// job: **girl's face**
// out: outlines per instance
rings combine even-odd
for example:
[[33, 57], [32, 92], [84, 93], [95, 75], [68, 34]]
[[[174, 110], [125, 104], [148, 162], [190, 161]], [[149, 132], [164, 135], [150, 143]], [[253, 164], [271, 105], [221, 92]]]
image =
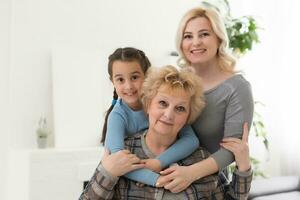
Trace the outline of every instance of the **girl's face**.
[[153, 131], [155, 134], [159, 134], [162, 138], [163, 136], [167, 137], [171, 137], [174, 139], [176, 138], [181, 128], [186, 124], [190, 111], [190, 96], [184, 91], [180, 89], [178, 90], [162, 90], [162, 85], [157, 93], [151, 101], [149, 106], [147, 110], [147, 113], [149, 117], [149, 131]]
[[186, 59], [193, 65], [200, 64], [204, 64], [211, 61], [216, 58], [217, 51], [219, 46], [219, 40], [217, 36], [214, 32], [208, 19], [204, 17], [197, 17], [197, 18], [190, 20], [187, 24], [183, 34], [182, 44], [181, 45], [182, 51]]
[[118, 95], [131, 109], [136, 110], [141, 109], [141, 105], [139, 99], [139, 93], [145, 77], [144, 73], [139, 63], [135, 61], [128, 62], [122, 61], [118, 61], [118, 60], [113, 62], [112, 69], [112, 75], [111, 80], [115, 88]]

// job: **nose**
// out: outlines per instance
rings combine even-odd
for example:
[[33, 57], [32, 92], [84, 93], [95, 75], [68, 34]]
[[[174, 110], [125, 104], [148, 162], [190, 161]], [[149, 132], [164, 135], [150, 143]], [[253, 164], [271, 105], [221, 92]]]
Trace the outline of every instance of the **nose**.
[[202, 41], [199, 37], [194, 37], [192, 41], [192, 44], [195, 46], [200, 45]]
[[131, 81], [129, 80], [130, 81], [126, 81], [125, 85], [125, 89], [129, 90], [132, 89], [133, 85]]
[[174, 113], [173, 109], [169, 108], [168, 108], [166, 109], [165, 110], [164, 115], [167, 121], [172, 121], [174, 118]]

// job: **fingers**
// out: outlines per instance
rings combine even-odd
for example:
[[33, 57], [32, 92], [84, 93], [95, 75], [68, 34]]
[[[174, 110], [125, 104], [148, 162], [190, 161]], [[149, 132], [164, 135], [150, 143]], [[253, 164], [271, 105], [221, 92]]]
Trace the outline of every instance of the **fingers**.
[[173, 180], [172, 176], [169, 176], [172, 174], [165, 176], [159, 178], [159, 179], [156, 184], [156, 187], [162, 187], [169, 183], [169, 182]]
[[228, 138], [224, 138], [223, 137], [222, 142], [230, 142], [239, 143], [242, 141], [240, 139], [232, 137], [226, 137]]
[[174, 167], [170, 167], [160, 172], [160, 174], [165, 176], [169, 174], [170, 174], [175, 171], [175, 168]]
[[129, 150], [125, 149], [120, 152], [122, 152], [126, 154], [130, 154], [131, 152]]
[[130, 162], [133, 164], [141, 164], [146, 165], [143, 163], [141, 163], [139, 158], [135, 156], [130, 158]]
[[246, 121], [243, 126], [243, 132], [242, 141], [246, 142], [247, 143], [248, 143], [249, 131], [248, 127], [248, 123]]
[[169, 189], [172, 193], [178, 193], [184, 190], [187, 186], [185, 183], [180, 183], [182, 184], [178, 184], [178, 185], [174, 187]]
[[164, 188], [168, 190], [172, 190], [178, 186], [179, 186], [179, 182], [178, 179], [175, 179], [173, 180], [164, 186]]
[[136, 185], [138, 187], [144, 187], [144, 184], [139, 182], [137, 182]]
[[236, 150], [237, 149], [235, 145], [231, 143], [221, 143], [220, 145], [224, 148], [234, 153]]
[[141, 169], [139, 168], [143, 168], [146, 166], [143, 164], [132, 164], [132, 167], [131, 165], [132, 170]]
[[141, 158], [140, 163], [146, 164], [147, 163], [147, 159], [142, 159]]

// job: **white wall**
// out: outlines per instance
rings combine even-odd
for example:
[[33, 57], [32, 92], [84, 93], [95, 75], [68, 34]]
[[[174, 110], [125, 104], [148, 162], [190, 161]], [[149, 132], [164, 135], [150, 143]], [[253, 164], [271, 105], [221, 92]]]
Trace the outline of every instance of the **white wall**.
[[1, 179], [0, 184], [0, 199], [5, 199], [6, 197], [8, 162], [8, 157], [9, 149], [8, 151], [9, 143], [9, 111], [9, 74], [10, 64], [9, 60], [10, 52], [9, 54], [10, 48], [9, 49], [10, 39], [10, 31], [11, 9], [11, 2], [8, 0], [2, 0], [0, 3], [0, 63], [0, 139], [0, 175]]
[[[270, 148], [269, 161], [266, 166], [268, 175], [285, 175], [300, 174], [300, 158], [298, 154], [300, 147], [299, 145], [300, 137], [298, 133], [298, 123], [300, 108], [299, 104], [300, 94], [298, 88], [300, 84], [299, 73], [300, 72], [298, 55], [299, 50], [300, 40], [298, 36], [300, 31], [299, 22], [300, 15], [298, 11], [300, 8], [300, 2], [295, 0], [290, 0], [283, 2], [279, 0], [264, 0], [266, 1], [254, 0], [250, 1], [244, 0], [240, 1], [236, 0], [231, 0], [232, 10], [236, 16], [251, 15], [255, 17], [258, 21], [258, 26], [262, 28], [259, 32], [261, 43], [254, 46], [254, 49], [242, 59], [240, 64], [243, 66], [252, 85], [255, 98], [266, 105], [262, 112], [267, 130], [270, 143]], [[256, 156], [262, 153], [253, 148]]]
[[[75, 48], [96, 49], [108, 49], [111, 53], [116, 47], [125, 46], [134, 46], [142, 49], [149, 54], [153, 61], [158, 60], [166, 56], [170, 51], [174, 50], [174, 35], [178, 21], [183, 12], [192, 5], [196, 5], [194, 1], [169, 0], [165, 1], [148, 1], [130, 0], [124, 1], [118, 0], [104, 1], [94, 0], [84, 1], [76, 0], [72, 1], [64, 0], [44, 1], [36, 0], [14, 0], [12, 6], [12, 45], [11, 86], [12, 116], [12, 121], [14, 125], [11, 129], [13, 140], [13, 146], [20, 148], [33, 148], [36, 146], [35, 141], [35, 129], [40, 115], [45, 115], [50, 121], [51, 126], [53, 122], [52, 104], [51, 67], [51, 50], [53, 46], [58, 45], [71, 46]], [[105, 57], [98, 59], [107, 59]]]
[[261, 43], [254, 45], [253, 50], [240, 59], [239, 65], [245, 70], [247, 78], [251, 83], [253, 91], [254, 99], [263, 103], [267, 106], [263, 107], [260, 107], [259, 111], [263, 116], [268, 133], [268, 137], [270, 144], [270, 153], [267, 155], [261, 151], [265, 149], [260, 146], [251, 147], [258, 144], [254, 142], [250, 146], [254, 157], [259, 158], [263, 161], [269, 160], [265, 164], [266, 174], [271, 175], [280, 175], [282, 168], [281, 170], [280, 150], [281, 152], [280, 144], [282, 140], [282, 133], [284, 132], [283, 115], [284, 111], [282, 107], [284, 100], [283, 101], [284, 96], [278, 94], [283, 92], [284, 79], [281, 78], [283, 73], [282, 68], [283, 61], [281, 56], [282, 51], [281, 44], [278, 43], [277, 39], [283, 37], [282, 27], [278, 25], [284, 23], [283, 16], [283, 12], [279, 12], [282, 6], [282, 1], [273, 1], [269, 0], [263, 1], [231, 0], [232, 9], [234, 18], [246, 15], [251, 15], [257, 20], [259, 29], [258, 28], [259, 38]]

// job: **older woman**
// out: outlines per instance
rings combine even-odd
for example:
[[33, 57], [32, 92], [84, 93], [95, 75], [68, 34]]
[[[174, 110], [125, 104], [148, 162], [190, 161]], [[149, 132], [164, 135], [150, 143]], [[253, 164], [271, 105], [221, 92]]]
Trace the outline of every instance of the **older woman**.
[[[185, 70], [179, 72], [175, 67], [168, 66], [157, 69], [152, 69], [149, 73], [143, 86], [143, 91], [141, 97], [145, 111], [148, 115], [149, 119], [149, 128], [141, 134], [137, 134], [125, 140], [126, 150], [111, 155], [105, 154], [102, 161], [96, 170], [92, 178], [79, 199], [175, 199], [239, 199], [246, 198], [250, 187], [251, 177], [251, 172], [246, 172], [249, 168], [249, 154], [246, 150], [240, 155], [236, 154], [242, 159], [240, 165], [247, 165], [245, 172], [236, 172], [234, 175], [234, 182], [229, 186], [221, 184], [220, 177], [216, 175], [208, 176], [194, 182], [182, 192], [175, 194], [163, 188], [157, 188], [150, 186], [138, 187], [135, 182], [123, 177], [124, 174], [141, 166], [138, 158], [145, 159], [152, 158], [160, 154], [176, 141], [180, 129], [186, 124], [192, 123], [203, 108], [203, 96], [199, 78], [194, 74]], [[200, 161], [210, 156], [206, 150], [199, 148], [193, 154], [177, 163], [183, 166], [187, 166]], [[236, 143], [235, 146], [244, 147], [247, 151], [247, 145], [240, 141], [228, 142], [228, 144]]]

